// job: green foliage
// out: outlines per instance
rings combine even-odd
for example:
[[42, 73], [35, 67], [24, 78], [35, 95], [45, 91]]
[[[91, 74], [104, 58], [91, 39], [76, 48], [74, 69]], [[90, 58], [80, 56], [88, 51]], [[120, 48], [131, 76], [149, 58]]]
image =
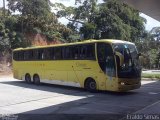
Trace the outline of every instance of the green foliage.
[[100, 11], [98, 16], [96, 20], [98, 29], [100, 29], [101, 30], [103, 34], [102, 33], [102, 38], [122, 39], [123, 40], [135, 42], [135, 41], [139, 40], [142, 34], [140, 33], [144, 30], [143, 19], [142, 20], [140, 16], [139, 18], [139, 12], [130, 7], [115, 0], [107, 0], [104, 4], [100, 5]]
[[22, 34], [16, 31], [16, 26], [18, 21], [16, 17], [14, 16], [8, 15], [10, 16], [6, 16], [5, 19], [6, 20], [1, 20], [0, 23], [0, 46], [1, 52], [6, 51], [10, 51], [11, 49], [15, 49], [15, 48], [24, 46], [24, 40], [23, 42], [24, 36]]
[[136, 43], [138, 48], [141, 53], [143, 53], [143, 55], [145, 58], [144, 67], [150, 69], [158, 69], [156, 68], [160, 69], [160, 41], [157, 39], [159, 39], [158, 37], [160, 32], [158, 32], [158, 30], [160, 31], [159, 27], [156, 27], [154, 28], [150, 31], [149, 32], [145, 31], [143, 34], [143, 35], [140, 41]]
[[53, 13], [51, 11], [51, 6], [53, 6], [53, 4], [48, 0], [7, 0], [8, 2], [8, 10], [5, 10], [5, 15], [4, 13], [4, 9], [0, 9], [0, 54], [5, 52], [6, 53], [5, 51], [11, 51], [11, 50], [16, 48], [21, 47], [31, 46], [31, 41], [27, 39], [26, 40], [26, 35], [41, 34], [46, 36], [47, 40], [51, 42], [55, 40], [59, 40], [64, 42], [68, 41], [72, 41], [72, 38], [76, 39], [77, 36], [73, 36], [75, 35], [73, 31], [69, 28], [66, 27], [66, 26], [59, 23], [58, 22], [57, 16]]
[[83, 33], [84, 36], [82, 36], [86, 39], [94, 38], [95, 31], [96, 27], [96, 25], [91, 23], [86, 23], [82, 26], [84, 27], [81, 27], [80, 32]]
[[[41, 34], [45, 35], [48, 41], [59, 40], [63, 40], [64, 42], [70, 39], [69, 37], [71, 32], [71, 30], [65, 26], [59, 23], [58, 22], [57, 16], [53, 13], [51, 11], [51, 6], [53, 6], [49, 0], [7, 0], [8, 2], [8, 10], [5, 10], [5, 15], [4, 13], [4, 9], [0, 8], [0, 54], [2, 54], [8, 52], [6, 51], [11, 52], [11, 50], [16, 48], [21, 47], [31, 46], [32, 41], [28, 40], [26, 35]], [[17, 13], [18, 11], [18, 14], [14, 14]]]
[[155, 78], [159, 80], [160, 80], [160, 74], [154, 74], [142, 73], [142, 77], [145, 78]]
[[8, 3], [9, 9], [13, 12], [18, 11], [20, 14], [18, 20], [20, 24], [17, 25], [20, 27], [17, 27], [21, 29], [17, 30], [23, 33], [40, 33], [46, 36], [50, 42], [51, 41], [61, 39], [62, 39], [64, 35], [65, 37], [64, 39], [68, 38], [68, 31], [62, 30], [62, 28], [65, 29], [67, 28], [57, 22], [59, 21], [58, 20], [55, 14], [51, 12], [51, 6], [53, 6], [53, 4], [48, 0], [8, 0], [9, 5]]
[[104, 0], [104, 3], [100, 4], [97, 3], [97, 0], [76, 0], [75, 3], [80, 5], [77, 7], [66, 7], [62, 4], [57, 4], [56, 8], [57, 7], [61, 8], [60, 9], [57, 14], [60, 17], [64, 17], [68, 19], [74, 25], [80, 25], [74, 23], [79, 23], [83, 25], [80, 29], [81, 34], [83, 34], [85, 40], [86, 39], [94, 38], [99, 39], [109, 38], [116, 39], [120, 39], [134, 42], [139, 41], [142, 36], [144, 32], [144, 24], [145, 20], [139, 16], [139, 12], [136, 10], [116, 0]]

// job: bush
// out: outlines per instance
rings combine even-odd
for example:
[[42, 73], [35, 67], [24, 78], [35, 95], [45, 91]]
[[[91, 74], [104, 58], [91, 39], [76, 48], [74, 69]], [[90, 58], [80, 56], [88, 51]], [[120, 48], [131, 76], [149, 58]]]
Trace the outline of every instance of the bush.
[[153, 78], [160, 79], [160, 74], [152, 74], [146, 73], [142, 73], [142, 77], [145, 78]]

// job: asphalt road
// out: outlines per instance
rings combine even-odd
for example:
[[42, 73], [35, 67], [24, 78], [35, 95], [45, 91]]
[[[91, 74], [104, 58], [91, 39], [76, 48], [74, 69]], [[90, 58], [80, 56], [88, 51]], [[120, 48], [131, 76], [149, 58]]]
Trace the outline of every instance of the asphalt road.
[[139, 89], [123, 93], [108, 92], [104, 92], [100, 91], [95, 93], [90, 93], [82, 89], [75, 88], [71, 87], [43, 84], [38, 86], [31, 84], [27, 84], [23, 81], [17, 80], [10, 77], [0, 77], [0, 119], [4, 119], [5, 116], [11, 115], [8, 117], [14, 117], [19, 120], [28, 120], [43, 119], [41, 120], [52, 118], [53, 120], [58, 119], [75, 120], [73, 119], [86, 120], [84, 119], [101, 120], [99, 119], [107, 120], [111, 119], [115, 120], [119, 119], [121, 120], [125, 119], [132, 120], [135, 116], [141, 118], [146, 119], [150, 117], [160, 119], [160, 82], [156, 81], [142, 81], [142, 87]]

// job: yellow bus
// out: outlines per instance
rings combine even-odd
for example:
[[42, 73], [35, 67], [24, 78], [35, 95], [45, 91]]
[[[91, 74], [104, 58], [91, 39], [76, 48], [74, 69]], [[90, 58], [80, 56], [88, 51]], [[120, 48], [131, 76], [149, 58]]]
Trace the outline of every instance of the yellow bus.
[[38, 47], [20, 48], [13, 50], [13, 70], [14, 78], [24, 80], [28, 83], [36, 83], [34, 84], [46, 83], [62, 85], [78, 87], [84, 88], [90, 91], [100, 90], [115, 91], [126, 91], [135, 89], [140, 88], [141, 84], [141, 67], [139, 63], [139, 55], [136, 48], [135, 44], [129, 42], [118, 40], [107, 40], [89, 40], [82, 42], [61, 44], [57, 45], [44, 46]]

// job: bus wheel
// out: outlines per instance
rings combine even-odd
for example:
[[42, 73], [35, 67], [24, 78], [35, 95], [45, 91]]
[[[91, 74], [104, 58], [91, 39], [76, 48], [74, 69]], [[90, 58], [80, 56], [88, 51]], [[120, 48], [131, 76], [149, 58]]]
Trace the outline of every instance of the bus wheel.
[[33, 80], [34, 84], [39, 85], [40, 83], [40, 79], [39, 75], [35, 74], [33, 77]]
[[30, 74], [27, 73], [25, 76], [25, 80], [27, 83], [31, 83], [31, 78]]
[[86, 80], [85, 85], [85, 89], [86, 89], [91, 92], [95, 92], [97, 87], [95, 80], [94, 80], [90, 78]]

